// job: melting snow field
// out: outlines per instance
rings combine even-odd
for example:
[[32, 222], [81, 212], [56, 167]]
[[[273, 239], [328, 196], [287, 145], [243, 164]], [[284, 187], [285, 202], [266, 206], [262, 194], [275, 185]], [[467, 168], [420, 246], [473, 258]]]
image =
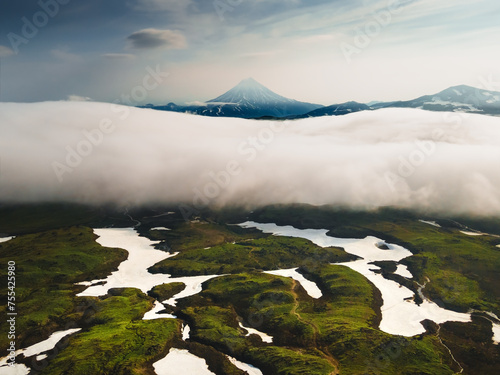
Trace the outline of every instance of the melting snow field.
[[500, 342], [500, 324], [493, 323], [493, 341], [497, 344], [499, 344]]
[[190, 326], [186, 324], [183, 326], [182, 335], [182, 340], [184, 340], [184, 341], [190, 338]]
[[167, 300], [163, 301], [163, 303], [175, 306], [177, 300], [183, 298], [191, 296], [200, 293], [202, 290], [202, 285], [204, 282], [216, 277], [223, 276], [221, 275], [206, 275], [204, 276], [192, 276], [173, 278], [168, 279], [168, 281], [163, 281], [170, 283], [177, 282], [181, 282], [186, 285], [185, 289], [175, 295], [171, 298]]
[[112, 288], [134, 287], [140, 289], [145, 293], [156, 285], [164, 283], [168, 276], [160, 274], [150, 274], [147, 269], [157, 263], [174, 255], [163, 251], [157, 250], [152, 247], [156, 243], [144, 237], [139, 236], [135, 230], [131, 228], [107, 228], [103, 229], [94, 229], [94, 233], [100, 237], [96, 241], [103, 247], [120, 248], [127, 250], [129, 254], [127, 259], [120, 264], [117, 271], [114, 272], [104, 280], [106, 284], [91, 286], [77, 296], [101, 296], [107, 294], [108, 290]]
[[155, 301], [155, 305], [153, 309], [145, 313], [143, 320], [150, 320], [164, 318], [175, 318], [177, 317], [171, 314], [160, 314], [159, 312], [165, 309], [165, 308], [161, 302]]
[[413, 278], [413, 276], [409, 270], [408, 269], [406, 265], [398, 264], [397, 266], [397, 270], [393, 273], [408, 278]]
[[[176, 300], [199, 293], [202, 289], [202, 283], [219, 275], [214, 275], [172, 278], [168, 275], [162, 274], [152, 274], [148, 272], [148, 268], [161, 261], [178, 254], [172, 254], [152, 248], [157, 243], [139, 235], [133, 228], [120, 229], [116, 228], [106, 228], [104, 229], [94, 229], [94, 233], [100, 237], [96, 240], [102, 246], [114, 248], [121, 248], [127, 250], [129, 254], [127, 259], [119, 265], [118, 269], [105, 279], [82, 282], [78, 285], [90, 286], [77, 296], [101, 296], [107, 294], [109, 289], [114, 288], [134, 287], [140, 289], [145, 293], [157, 285], [165, 283], [181, 282], [186, 285], [185, 289], [170, 299], [161, 302], [175, 306]], [[156, 314], [163, 309], [161, 304], [156, 304], [153, 312], [146, 313], [145, 319], [165, 318], [172, 317], [164, 314]], [[93, 284], [104, 282], [103, 286]]]
[[16, 237], [2, 237], [4, 238], [0, 238], [0, 243], [6, 242]]
[[166, 357], [154, 363], [153, 367], [157, 375], [175, 375], [184, 374], [209, 375], [214, 373], [209, 370], [205, 360], [192, 354], [189, 351], [173, 348], [169, 352]]
[[463, 234], [471, 236], [480, 236], [485, 234], [483, 233], [478, 232], [464, 231], [459, 231]]
[[434, 221], [418, 220], [423, 223], [424, 223], [437, 227], [442, 227]]
[[322, 292], [318, 287], [315, 282], [313, 282], [307, 279], [301, 274], [297, 271], [297, 267], [292, 269], [286, 269], [271, 271], [265, 271], [264, 273], [270, 274], [287, 277], [290, 277], [299, 282], [306, 291], [311, 297], [316, 299], [322, 297]]
[[248, 331], [249, 332], [245, 335], [248, 336], [254, 334], [258, 335], [262, 340], [263, 342], [268, 343], [272, 343], [273, 341], [273, 337], [268, 335], [253, 328], [243, 326], [241, 322], [239, 322], [239, 326], [244, 329]]
[[[33, 345], [27, 348], [18, 350], [15, 352], [16, 356], [22, 354], [27, 358], [35, 355], [39, 358], [43, 359], [44, 357], [40, 354], [48, 351], [54, 349], [58, 342], [62, 340], [65, 337], [81, 330], [81, 328], [74, 329], [70, 329], [65, 331], [59, 331], [54, 333], [47, 339], [43, 341]], [[8, 357], [0, 358], [0, 373], [7, 375], [15, 375], [28, 374], [30, 370], [23, 364], [16, 364], [13, 366], [9, 366], [7, 363]]]
[[[133, 228], [120, 229], [114, 228], [94, 229], [94, 231], [99, 237], [96, 241], [102, 246], [114, 248], [121, 248], [127, 250], [129, 254], [127, 260], [121, 263], [117, 270], [105, 279], [78, 283], [89, 287], [78, 296], [99, 296], [107, 294], [110, 288], [134, 287], [140, 289], [145, 293], [157, 285], [165, 283], [181, 282], [185, 284], [184, 290], [167, 300], [161, 302], [175, 306], [178, 299], [187, 297], [202, 292], [202, 283], [219, 275], [213, 275], [172, 278], [168, 275], [162, 274], [152, 274], [148, 272], [148, 268], [160, 261], [176, 255], [167, 253], [153, 248], [156, 243], [144, 237], [139, 236]], [[197, 357], [184, 350], [171, 349], [167, 356], [153, 365], [157, 374], [162, 375], [176, 374], [183, 372], [190, 374], [213, 374], [208, 368], [204, 360]], [[156, 301], [153, 309], [145, 313], [143, 320], [167, 318], [177, 318], [173, 315], [158, 313], [165, 309], [162, 303]], [[183, 340], [189, 338], [190, 327], [186, 325], [183, 331]], [[162, 227], [153, 230], [169, 230]], [[105, 283], [102, 285], [94, 285], [97, 283]]]
[[30, 368], [29, 368], [23, 364], [17, 364], [17, 363], [12, 366], [6, 365], [7, 361], [2, 359], [1, 361], [0, 359], [0, 371], [2, 375], [28, 375], [30, 371]]
[[247, 372], [250, 375], [263, 375], [261, 371], [257, 368], [249, 364], [239, 361], [236, 359], [230, 356], [226, 355], [230, 362], [240, 369]]
[[[375, 261], [393, 261], [397, 262], [412, 255], [410, 251], [398, 245], [388, 244], [389, 250], [380, 249], [375, 245], [383, 241], [375, 237], [369, 236], [363, 239], [346, 239], [327, 236], [327, 230], [305, 229], [306, 230], [297, 229], [291, 226], [278, 226], [274, 224], [263, 224], [252, 222], [246, 222], [239, 225], [245, 228], [255, 228], [267, 233], [276, 235], [305, 238], [322, 247], [328, 247], [332, 246], [343, 247], [345, 251], [363, 258], [356, 261], [337, 264], [348, 267], [362, 274], [380, 290], [383, 299], [382, 312], [382, 319], [380, 325], [381, 330], [391, 334], [407, 336], [413, 336], [426, 331], [420, 322], [426, 319], [430, 319], [437, 323], [442, 323], [448, 321], [457, 321], [466, 322], [470, 321], [470, 314], [458, 313], [441, 308], [433, 302], [426, 300], [419, 306], [412, 301], [405, 300], [414, 296], [413, 292], [394, 281], [385, 279], [382, 275], [371, 271], [377, 267], [368, 263]], [[397, 268], [405, 277], [412, 277], [408, 270], [403, 268]]]

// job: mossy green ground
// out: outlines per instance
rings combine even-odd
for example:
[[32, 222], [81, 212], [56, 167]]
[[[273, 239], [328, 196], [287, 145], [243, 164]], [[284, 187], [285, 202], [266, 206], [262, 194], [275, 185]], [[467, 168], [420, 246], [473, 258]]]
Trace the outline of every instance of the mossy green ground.
[[[322, 248], [305, 239], [275, 236], [268, 235], [264, 238], [252, 239], [243, 239], [209, 247], [190, 247], [186, 246], [180, 247], [173, 246], [172, 250], [181, 252], [176, 256], [165, 260], [152, 267], [150, 271], [170, 274], [174, 276], [183, 276], [238, 273], [257, 270], [261, 271], [283, 269], [302, 266], [319, 259], [323, 262], [333, 263], [340, 262], [346, 262], [357, 258], [347, 253], [341, 248]], [[190, 224], [190, 227], [207, 229], [212, 228], [214, 232], [222, 231], [223, 227], [219, 227], [212, 224], [210, 226], [201, 224], [196, 225]], [[167, 242], [170, 236], [176, 237], [175, 231], [173, 234], [167, 233]], [[232, 238], [238, 237], [235, 232]]]
[[173, 283], [165, 284], [161, 284], [154, 287], [148, 292], [148, 296], [149, 295], [159, 301], [163, 301], [168, 299], [185, 289], [185, 283], [175, 282]]
[[67, 343], [41, 373], [49, 375], [64, 374], [84, 375], [91, 374], [138, 374], [151, 373], [151, 364], [165, 356], [176, 340], [180, 342], [180, 321], [175, 319], [149, 320], [142, 320], [143, 314], [152, 308], [152, 300], [137, 289], [117, 289], [110, 291], [109, 295], [101, 300], [95, 299], [93, 306], [95, 312], [89, 319], [89, 328], [72, 336]]
[[[97, 279], [104, 277], [117, 267], [128, 256], [125, 250], [104, 248], [95, 242], [96, 237], [91, 229], [86, 227], [72, 227], [33, 234], [21, 235], [10, 241], [0, 244], [0, 261], [2, 265], [1, 273], [3, 285], [7, 285], [6, 278], [7, 262], [16, 261], [16, 309], [18, 313], [17, 324], [17, 347], [25, 347], [49, 337], [49, 333], [63, 327], [69, 322], [81, 320], [81, 312], [77, 311], [77, 304], [74, 295], [85, 288], [74, 286], [75, 282]], [[2, 324], [0, 330], [0, 349], [3, 353], [8, 345], [7, 326]], [[2, 287], [0, 296], [1, 300], [0, 313], [4, 315], [7, 305], [7, 289]]]
[[[349, 261], [352, 257], [339, 248], [322, 249], [306, 240], [271, 236], [226, 224], [250, 219], [304, 228], [328, 228], [332, 235], [359, 238], [372, 234], [390, 242], [402, 244], [416, 254], [405, 261], [419, 283], [431, 279], [423, 292], [447, 306], [462, 310], [471, 307], [499, 313], [498, 271], [500, 250], [494, 246], [499, 240], [491, 237], [471, 237], [459, 233], [456, 227], [437, 228], [418, 222], [419, 216], [402, 211], [354, 212], [304, 206], [271, 207], [249, 214], [242, 210], [206, 212], [199, 222], [184, 222], [174, 215], [156, 219], [154, 214], [163, 210], [144, 209], [133, 211], [134, 218], [145, 224], [138, 231], [180, 254], [152, 267], [155, 272], [168, 272], [176, 275], [231, 274], [206, 281], [202, 293], [179, 301], [174, 313], [189, 323], [192, 329], [189, 342], [180, 341], [180, 320], [167, 319], [141, 321], [143, 314], [153, 306], [153, 299], [134, 289], [117, 289], [102, 298], [78, 298], [74, 295], [84, 287], [73, 286], [74, 282], [105, 277], [126, 256], [122, 250], [103, 248], [95, 242], [90, 228], [70, 225], [101, 223], [122, 225], [131, 221], [126, 214], [92, 208], [74, 207], [51, 205], [44, 208], [37, 205], [32, 213], [28, 207], [0, 209], [6, 216], [0, 220], [0, 232], [10, 234], [30, 233], [0, 245], [1, 264], [14, 259], [18, 265], [18, 307], [23, 309], [18, 346], [26, 346], [44, 339], [52, 332], [70, 327], [72, 322], [84, 329], [73, 336], [40, 366], [48, 374], [68, 373], [151, 374], [152, 363], [166, 354], [171, 346], [186, 348], [205, 359], [216, 374], [243, 374], [222, 353], [228, 354], [258, 367], [266, 374], [451, 374], [460, 370], [438, 338], [451, 348], [468, 373], [498, 373], [500, 354], [487, 335], [489, 322], [479, 318], [472, 323], [445, 323], [440, 334], [437, 330], [409, 339], [384, 333], [377, 329], [380, 318], [380, 294], [366, 278], [345, 266], [328, 266], [329, 262]], [[313, 300], [293, 279], [260, 273], [261, 270], [299, 267], [306, 277], [316, 282], [323, 292], [323, 297]], [[180, 291], [183, 285], [163, 284], [148, 292], [151, 297], [165, 299]], [[269, 345], [239, 327], [238, 320], [272, 336], [275, 340]], [[151, 226], [169, 226], [172, 231], [150, 231]], [[491, 229], [492, 225], [484, 218], [482, 225]], [[0, 344], [5, 348], [5, 331]]]
[[[497, 286], [500, 280], [500, 248], [496, 247], [499, 241], [498, 237], [484, 236], [469, 236], [461, 233], [457, 228], [445, 227], [439, 228], [420, 222], [421, 216], [403, 211], [388, 209], [369, 212], [341, 211], [329, 208], [317, 208], [296, 205], [298, 206], [277, 206], [257, 211], [251, 218], [256, 221], [272, 222], [296, 226], [298, 228], [321, 228], [330, 230], [330, 236], [362, 238], [368, 235], [377, 236], [387, 241], [403, 245], [415, 254], [402, 262], [408, 265], [417, 282], [422, 284], [429, 278], [429, 282], [424, 290], [424, 294], [447, 308], [465, 312], [472, 308], [493, 312], [500, 316], [500, 290]], [[470, 219], [474, 223], [479, 223], [484, 227], [492, 229], [493, 224], [487, 225], [487, 219]], [[492, 222], [497, 223], [499, 219], [493, 218]], [[444, 219], [443, 224], [451, 221]]]
[[[434, 335], [424, 335], [416, 339], [406, 339], [384, 333], [377, 329], [379, 318], [377, 311], [381, 302], [376, 296], [373, 285], [361, 275], [346, 267], [325, 265], [316, 268], [310, 275], [322, 288], [325, 295], [318, 300], [312, 299], [293, 279], [259, 273], [243, 274], [222, 277], [208, 281], [204, 292], [181, 301], [182, 314], [192, 325], [192, 337], [197, 340], [255, 365], [271, 374], [330, 374], [338, 371], [342, 374], [413, 374], [418, 370], [420, 374], [452, 374], [450, 357]], [[238, 324], [238, 319], [242, 319], [245, 324], [273, 336], [273, 344], [266, 344], [254, 336], [246, 337]]]

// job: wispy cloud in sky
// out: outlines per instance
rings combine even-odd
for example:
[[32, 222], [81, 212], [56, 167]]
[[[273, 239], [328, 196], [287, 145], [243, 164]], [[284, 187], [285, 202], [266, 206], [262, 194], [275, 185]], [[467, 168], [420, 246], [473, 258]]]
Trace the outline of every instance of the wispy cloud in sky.
[[180, 32], [171, 30], [162, 30], [149, 28], [137, 31], [128, 36], [127, 39], [129, 41], [132, 48], [141, 49], [168, 48], [166, 49], [181, 49], [186, 48], [186, 41], [184, 36]]

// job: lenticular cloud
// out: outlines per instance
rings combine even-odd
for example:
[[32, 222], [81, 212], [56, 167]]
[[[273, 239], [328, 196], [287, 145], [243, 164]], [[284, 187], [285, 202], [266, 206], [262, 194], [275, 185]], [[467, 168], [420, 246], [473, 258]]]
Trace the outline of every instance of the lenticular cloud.
[[466, 114], [429, 112], [415, 109], [388, 109], [355, 113], [347, 116], [313, 118], [291, 121], [262, 121], [227, 118], [214, 118], [89, 102], [48, 102], [28, 104], [0, 103], [0, 200], [10, 202], [67, 201], [101, 204], [183, 203], [196, 207], [207, 205], [243, 204], [251, 206], [279, 203], [333, 204], [358, 208], [368, 208], [390, 205], [408, 208], [459, 213], [496, 214], [500, 212], [500, 118]]

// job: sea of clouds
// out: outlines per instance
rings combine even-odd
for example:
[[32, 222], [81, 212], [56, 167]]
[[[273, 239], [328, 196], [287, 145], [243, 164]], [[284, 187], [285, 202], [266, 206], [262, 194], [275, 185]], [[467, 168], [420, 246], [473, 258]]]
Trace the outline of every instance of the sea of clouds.
[[291, 121], [264, 121], [227, 118], [215, 118], [90, 102], [46, 102], [42, 103], [0, 103], [0, 202], [67, 201], [85, 203], [130, 205], [149, 203], [183, 203], [194, 208], [235, 204], [251, 207], [277, 203], [333, 204], [356, 208], [371, 208], [388, 205], [432, 211], [496, 215], [500, 214], [500, 118], [459, 113], [431, 112], [415, 109], [386, 109], [356, 113], [344, 116], [311, 118]]

